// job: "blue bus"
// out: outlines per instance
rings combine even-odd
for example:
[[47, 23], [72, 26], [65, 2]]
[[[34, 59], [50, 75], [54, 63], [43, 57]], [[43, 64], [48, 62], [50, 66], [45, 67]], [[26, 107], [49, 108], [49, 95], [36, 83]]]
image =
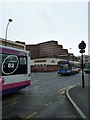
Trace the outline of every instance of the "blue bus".
[[80, 69], [80, 63], [78, 62], [66, 60], [60, 60], [58, 63], [58, 74], [63, 75], [70, 75], [74, 74], [79, 73]]

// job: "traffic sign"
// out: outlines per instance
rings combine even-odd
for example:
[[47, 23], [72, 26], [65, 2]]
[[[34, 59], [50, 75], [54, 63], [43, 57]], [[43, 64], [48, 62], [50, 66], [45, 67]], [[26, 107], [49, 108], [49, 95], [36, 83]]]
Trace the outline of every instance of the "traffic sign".
[[79, 47], [78, 45], [79, 49], [85, 49], [86, 48], [86, 44], [83, 40], [79, 45]]
[[85, 51], [86, 50], [82, 49], [81, 48], [80, 53], [85, 53]]

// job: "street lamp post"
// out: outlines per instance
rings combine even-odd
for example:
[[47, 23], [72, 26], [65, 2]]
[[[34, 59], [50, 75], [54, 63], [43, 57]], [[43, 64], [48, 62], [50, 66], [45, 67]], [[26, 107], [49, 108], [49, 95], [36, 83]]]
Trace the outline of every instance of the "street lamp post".
[[9, 19], [6, 27], [5, 38], [5, 45], [6, 47], [7, 38], [7, 34], [9, 23], [13, 21], [12, 19]]

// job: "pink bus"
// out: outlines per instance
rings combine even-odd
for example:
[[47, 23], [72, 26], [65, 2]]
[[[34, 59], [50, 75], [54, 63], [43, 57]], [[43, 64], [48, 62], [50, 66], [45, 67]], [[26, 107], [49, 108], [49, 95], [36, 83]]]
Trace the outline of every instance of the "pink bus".
[[30, 68], [30, 52], [28, 51], [18, 49], [10, 47], [0, 45], [0, 95], [4, 96], [10, 94], [17, 92], [17, 91], [26, 87], [30, 85], [31, 83]]

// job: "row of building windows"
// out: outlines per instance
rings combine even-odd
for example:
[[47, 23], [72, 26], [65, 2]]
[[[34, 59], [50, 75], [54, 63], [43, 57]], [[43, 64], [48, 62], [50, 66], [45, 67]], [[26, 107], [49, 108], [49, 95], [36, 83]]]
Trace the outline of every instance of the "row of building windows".
[[45, 64], [36, 64], [35, 63], [34, 68], [47, 68], [47, 65]]
[[40, 58], [45, 57], [58, 57], [58, 55], [67, 54], [68, 56], [68, 50], [67, 49], [63, 49], [63, 46], [62, 45], [58, 45], [58, 42], [56, 41], [52, 41], [54, 40], [50, 41], [38, 44], [33, 46], [34, 45], [27, 45], [27, 50], [30, 50], [31, 54], [31, 59], [34, 58], [32, 59], [37, 58], [39, 58], [42, 57]]

